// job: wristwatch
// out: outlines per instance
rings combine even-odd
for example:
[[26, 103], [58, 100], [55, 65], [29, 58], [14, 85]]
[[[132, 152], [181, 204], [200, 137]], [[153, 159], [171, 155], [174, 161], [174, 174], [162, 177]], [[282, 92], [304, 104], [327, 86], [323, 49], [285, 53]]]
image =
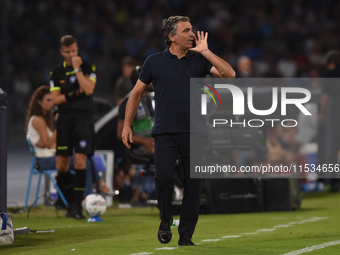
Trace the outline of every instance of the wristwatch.
[[81, 68], [78, 68], [74, 69], [74, 71], [75, 73], [80, 72], [83, 70]]

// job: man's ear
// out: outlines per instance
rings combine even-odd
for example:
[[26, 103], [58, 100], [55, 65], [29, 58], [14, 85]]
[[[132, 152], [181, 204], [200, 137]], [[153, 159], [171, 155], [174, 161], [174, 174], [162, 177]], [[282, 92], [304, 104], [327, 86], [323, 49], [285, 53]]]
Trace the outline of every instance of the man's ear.
[[174, 42], [176, 37], [177, 36], [171, 33], [169, 33], [168, 37], [171, 42]]

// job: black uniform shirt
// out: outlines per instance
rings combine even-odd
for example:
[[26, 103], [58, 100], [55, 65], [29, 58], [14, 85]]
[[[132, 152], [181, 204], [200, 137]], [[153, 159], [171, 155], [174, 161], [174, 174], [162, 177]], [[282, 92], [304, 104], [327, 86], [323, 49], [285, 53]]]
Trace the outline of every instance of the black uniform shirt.
[[[67, 66], [65, 61], [60, 65], [54, 67], [50, 74], [50, 92], [59, 90], [63, 94], [68, 94], [73, 93], [80, 88], [74, 71], [72, 66]], [[61, 111], [69, 109], [88, 110], [92, 109], [92, 96], [86, 96], [84, 95], [64, 103], [58, 106], [58, 111]], [[94, 64], [87, 61], [83, 61], [83, 63], [80, 67], [84, 75], [88, 75], [92, 81], [96, 82], [96, 67]]]

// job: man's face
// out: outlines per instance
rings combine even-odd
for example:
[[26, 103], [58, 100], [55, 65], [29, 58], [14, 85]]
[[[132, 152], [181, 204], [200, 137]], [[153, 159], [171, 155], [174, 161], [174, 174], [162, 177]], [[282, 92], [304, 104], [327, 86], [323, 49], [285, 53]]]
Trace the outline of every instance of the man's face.
[[124, 187], [124, 173], [125, 172], [121, 171], [114, 177], [114, 188], [119, 190]]
[[193, 46], [194, 36], [195, 36], [192, 30], [192, 26], [190, 22], [186, 21], [179, 21], [177, 24], [177, 31], [176, 35], [170, 34], [172, 39], [172, 44], [178, 45], [179, 46], [184, 49], [192, 48]]
[[250, 74], [251, 73], [252, 65], [251, 60], [247, 59], [245, 59], [241, 60], [238, 64], [238, 70], [243, 73], [243, 72], [246, 73]]
[[135, 67], [135, 66], [128, 64], [126, 66], [125, 64], [122, 68], [122, 72], [124, 77], [128, 78], [130, 77], [132, 72]]
[[72, 57], [77, 56], [78, 56], [78, 48], [77, 43], [74, 43], [69, 46], [61, 46], [61, 47], [60, 51], [62, 56], [63, 56], [65, 61], [67, 65], [72, 65]]

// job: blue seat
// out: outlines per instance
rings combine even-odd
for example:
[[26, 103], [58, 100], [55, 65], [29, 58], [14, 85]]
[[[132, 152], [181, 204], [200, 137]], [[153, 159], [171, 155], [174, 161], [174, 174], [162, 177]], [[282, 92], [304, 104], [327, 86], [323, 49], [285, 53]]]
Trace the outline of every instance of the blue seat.
[[34, 208], [36, 208], [39, 194], [39, 191], [41, 179], [42, 174], [46, 174], [49, 178], [53, 184], [57, 191], [59, 196], [62, 200], [66, 207], [67, 209], [68, 205], [68, 204], [65, 198], [52, 175], [52, 173], [58, 173], [57, 169], [45, 170], [40, 170], [38, 165], [36, 163], [36, 158], [34, 148], [30, 140], [28, 135], [27, 134], [26, 139], [28, 144], [31, 152], [32, 154], [32, 158], [30, 168], [30, 173], [28, 181], [28, 185], [27, 190], [25, 204], [24, 210], [26, 211], [27, 209], [30, 190], [32, 177], [34, 175], [39, 175], [39, 179], [38, 180], [36, 193], [35, 197]]

